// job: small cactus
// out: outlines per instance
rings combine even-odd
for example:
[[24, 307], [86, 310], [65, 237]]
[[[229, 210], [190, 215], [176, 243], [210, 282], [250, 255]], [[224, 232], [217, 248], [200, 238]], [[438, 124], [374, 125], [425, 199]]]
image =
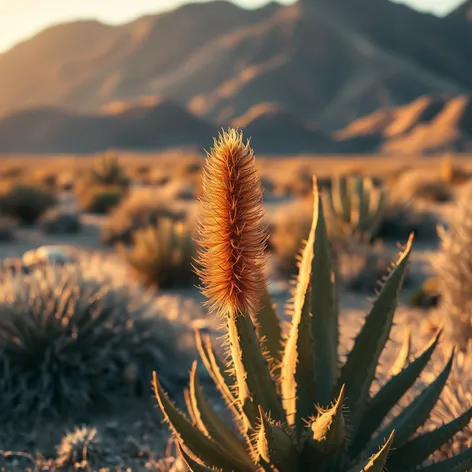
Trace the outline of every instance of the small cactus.
[[[204, 175], [200, 237], [201, 277], [210, 307], [225, 321], [229, 357], [226, 363], [216, 354], [208, 337], [203, 340], [197, 332], [197, 344], [203, 362], [235, 418], [236, 428], [228, 427], [208, 402], [199, 382], [196, 363], [191, 373], [188, 405], [191, 421], [172, 404], [155, 374], [153, 380], [155, 395], [166, 420], [176, 437], [183, 457], [190, 471], [250, 472], [276, 470], [280, 472], [379, 472], [387, 468], [391, 472], [403, 472], [410, 470], [466, 472], [472, 465], [472, 449], [430, 467], [426, 463], [431, 454], [467, 425], [472, 416], [472, 410], [433, 432], [417, 436], [417, 432], [426, 421], [445, 385], [452, 366], [453, 352], [449, 357], [441, 373], [398, 415], [385, 421], [390, 412], [414, 384], [429, 361], [439, 341], [439, 332], [421, 354], [410, 362], [402, 361], [403, 367], [372, 397], [371, 390], [380, 356], [390, 335], [395, 310], [412, 246], [411, 237], [385, 282], [343, 365], [339, 356], [338, 305], [322, 203], [315, 184], [314, 195], [313, 224], [303, 253], [294, 299], [292, 321], [287, 340], [282, 339], [280, 324], [270, 299], [263, 276], [265, 235], [261, 227], [262, 196], [252, 150], [234, 129], [222, 134], [209, 155]], [[334, 405], [324, 409], [334, 399]]]
[[348, 176], [337, 177], [333, 180], [327, 203], [327, 214], [330, 225], [330, 229], [334, 235], [347, 236], [359, 236], [362, 238], [370, 239], [380, 225], [387, 198], [387, 192], [384, 187], [378, 188], [374, 186], [372, 179], [366, 177]]

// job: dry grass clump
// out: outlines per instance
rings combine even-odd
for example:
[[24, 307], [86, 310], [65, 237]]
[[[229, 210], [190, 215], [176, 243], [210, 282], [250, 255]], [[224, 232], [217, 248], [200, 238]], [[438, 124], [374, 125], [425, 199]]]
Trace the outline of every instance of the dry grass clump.
[[[81, 263], [62, 266], [46, 265], [27, 274], [20, 273], [2, 278], [0, 282], [0, 394], [2, 400], [1, 419], [79, 412], [91, 408], [113, 406], [118, 399], [147, 393], [151, 372], [156, 366], [172, 388], [179, 374], [179, 363], [186, 357], [177, 347], [180, 324], [171, 322], [155, 313], [150, 296], [136, 288], [115, 284], [102, 275], [104, 264], [102, 260], [87, 260]], [[170, 366], [167, 359], [173, 360]]]
[[82, 427], [77, 427], [72, 431], [65, 434], [57, 448], [57, 456], [56, 465], [60, 467], [69, 466], [84, 462], [89, 463], [96, 463], [100, 458], [103, 452], [102, 449], [101, 438], [96, 428], [83, 425]]
[[423, 169], [416, 169], [405, 172], [397, 179], [392, 186], [392, 191], [395, 196], [401, 196], [402, 198], [423, 200], [433, 202], [446, 202], [451, 200], [453, 196], [453, 190], [449, 181], [444, 179], [440, 173], [436, 173], [428, 172]]
[[439, 278], [440, 286], [441, 301], [444, 308], [444, 315], [446, 323], [446, 330], [453, 340], [462, 350], [467, 346], [468, 340], [472, 338], [472, 208], [471, 204], [472, 194], [472, 185], [466, 187], [458, 202], [454, 212], [451, 216], [449, 230], [441, 228], [439, 232], [441, 241], [441, 247], [435, 263], [436, 267], [436, 273]]
[[103, 225], [101, 236], [103, 241], [108, 244], [114, 244], [118, 242], [122, 242], [128, 244], [132, 244], [132, 234], [140, 228], [146, 227], [150, 225], [155, 225], [158, 220], [162, 217], [170, 218], [174, 221], [184, 221], [186, 217], [187, 211], [182, 207], [176, 205], [168, 200], [164, 200], [161, 192], [157, 189], [153, 190], [149, 189], [134, 189], [123, 199], [117, 207], [112, 210], [107, 220]]
[[109, 186], [99, 186], [97, 185], [81, 191], [77, 196], [80, 208], [86, 212], [97, 214], [107, 214], [115, 207], [119, 204], [125, 194], [125, 190], [121, 187]]
[[0, 197], [0, 212], [5, 215], [10, 216], [25, 224], [31, 224], [36, 222], [46, 211], [57, 203], [57, 199], [54, 193], [44, 187], [24, 184], [26, 185], [14, 185], [3, 191]]
[[442, 159], [441, 163], [440, 172], [440, 176], [443, 181], [453, 185], [461, 184], [465, 182], [471, 178], [471, 174], [464, 169], [455, 165], [453, 161], [453, 157], [451, 155], [447, 155]]
[[138, 229], [133, 234], [133, 243], [130, 248], [122, 244], [118, 244], [118, 250], [132, 268], [137, 278], [145, 284], [152, 287], [165, 288], [188, 286], [195, 280], [192, 264], [195, 254], [196, 256], [195, 245], [190, 230], [184, 222], [175, 222], [168, 218], [160, 218], [155, 225]]

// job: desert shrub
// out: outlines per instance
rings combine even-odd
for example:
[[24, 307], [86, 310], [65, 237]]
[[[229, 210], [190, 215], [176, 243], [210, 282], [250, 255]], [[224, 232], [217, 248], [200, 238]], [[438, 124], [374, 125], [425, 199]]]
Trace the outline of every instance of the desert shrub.
[[127, 176], [124, 168], [119, 161], [118, 156], [114, 153], [110, 152], [95, 159], [93, 166], [85, 176], [86, 185], [122, 187], [126, 188], [129, 184], [129, 180]]
[[436, 273], [440, 282], [440, 291], [447, 331], [452, 338], [461, 348], [465, 348], [469, 339], [472, 338], [472, 209], [471, 205], [472, 197], [472, 185], [466, 188], [465, 192], [461, 196], [453, 213], [450, 218], [449, 229], [439, 228], [441, 242], [440, 249], [436, 262]]
[[437, 306], [439, 302], [440, 294], [440, 282], [438, 277], [429, 277], [422, 283], [420, 287], [413, 292], [410, 297], [410, 302], [411, 306], [423, 308], [429, 308]]
[[446, 202], [451, 200], [453, 195], [450, 183], [443, 179], [440, 173], [436, 172], [429, 172], [422, 169], [415, 169], [404, 173], [396, 180], [392, 186], [392, 193], [395, 198], [399, 197], [410, 200], [416, 199], [434, 202]]
[[195, 245], [190, 231], [183, 222], [175, 222], [167, 218], [160, 218], [156, 224], [136, 230], [133, 235], [133, 244], [130, 248], [122, 244], [118, 245], [119, 252], [123, 255], [141, 281], [147, 285], [163, 288], [191, 285], [194, 275], [192, 264], [195, 253]]
[[81, 229], [80, 215], [76, 211], [68, 210], [64, 210], [60, 208], [51, 208], [40, 218], [39, 223], [42, 230], [47, 234], [73, 234], [78, 233]]
[[186, 211], [168, 202], [164, 201], [159, 191], [154, 191], [146, 189], [142, 190], [135, 189], [126, 196], [110, 213], [102, 228], [101, 235], [102, 240], [108, 244], [115, 244], [119, 242], [126, 244], [132, 244], [132, 235], [137, 229], [156, 224], [161, 217], [169, 218], [175, 221], [183, 221], [186, 217]]
[[[0, 279], [0, 395], [2, 402], [0, 418], [73, 413], [82, 412], [91, 408], [104, 408], [115, 405], [116, 400], [147, 393], [151, 370], [157, 366], [170, 388], [174, 388], [179, 375], [178, 368], [184, 356], [177, 347], [180, 325], [169, 321], [155, 312], [152, 297], [138, 289], [112, 283], [107, 277], [102, 276], [103, 260], [86, 260], [80, 263], [61, 266], [45, 265], [26, 274], [18, 274]], [[174, 360], [170, 366], [167, 359]]]
[[373, 234], [373, 238], [379, 238], [383, 240], [396, 242], [406, 238], [412, 233], [415, 235], [415, 240], [420, 241], [437, 241], [437, 235], [436, 227], [438, 223], [436, 215], [428, 210], [419, 209], [409, 201], [399, 197], [388, 199], [387, 203], [380, 222], [376, 230]]
[[40, 186], [24, 185], [15, 185], [4, 192], [0, 197], [0, 211], [4, 214], [17, 219], [21, 222], [27, 224], [35, 223], [48, 209], [54, 206], [57, 202], [56, 196], [50, 191]]
[[[434, 408], [451, 371], [454, 354], [449, 355], [441, 373], [395, 416], [389, 414], [420, 377], [438, 344], [439, 334], [433, 338], [422, 354], [409, 362], [408, 356], [402, 360], [398, 373], [387, 380], [375, 394], [371, 395], [381, 354], [391, 334], [395, 311], [412, 247], [412, 237], [401, 252], [365, 320], [352, 348], [345, 358], [340, 354], [339, 309], [321, 198], [315, 194], [313, 222], [301, 260], [288, 336], [284, 340], [281, 324], [269, 295], [264, 277], [264, 232], [261, 228], [262, 209], [262, 192], [251, 148], [234, 129], [220, 135], [209, 155], [205, 175], [200, 226], [200, 260], [203, 291], [211, 308], [224, 322], [227, 355], [224, 359], [216, 353], [209, 338], [197, 335], [197, 343], [203, 363], [214, 381], [234, 419], [234, 426], [228, 426], [215, 410], [203, 391], [195, 362], [190, 374], [190, 385], [186, 399], [190, 420], [169, 399], [156, 374], [152, 377], [154, 390], [160, 408], [179, 444], [181, 453], [190, 470], [250, 471], [273, 470], [296, 472], [323, 471], [337, 472], [394, 471], [420, 470], [430, 456], [466, 426], [472, 417], [472, 410], [468, 410], [443, 427], [423, 435], [417, 434]], [[470, 471], [472, 450], [433, 466], [435, 470], [453, 469], [457, 472]]]
[[120, 203], [124, 195], [124, 191], [121, 187], [107, 186], [94, 186], [82, 191], [78, 196], [78, 201], [80, 206], [83, 211], [98, 214], [107, 214]]
[[16, 220], [10, 217], [0, 216], [0, 242], [4, 242], [13, 241], [16, 236], [16, 232], [18, 225]]
[[77, 427], [72, 431], [66, 433], [57, 447], [57, 456], [56, 465], [60, 467], [69, 466], [73, 466], [77, 463], [81, 463], [85, 461], [88, 464], [93, 464], [99, 461], [103, 453], [103, 447], [101, 438], [96, 428], [85, 426]]
[[[346, 241], [337, 241], [332, 247], [332, 257], [336, 266], [336, 271], [341, 285], [348, 290], [361, 293], [373, 293], [374, 289], [384, 277], [391, 265], [391, 259], [387, 255], [384, 247], [379, 244], [372, 246], [360, 243], [354, 243], [346, 244]], [[404, 278], [407, 279], [407, 273]]]

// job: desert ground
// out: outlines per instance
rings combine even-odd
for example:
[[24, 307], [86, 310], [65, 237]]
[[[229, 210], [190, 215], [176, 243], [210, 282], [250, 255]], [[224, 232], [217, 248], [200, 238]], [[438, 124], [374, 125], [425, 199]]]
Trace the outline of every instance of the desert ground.
[[[19, 275], [8, 275], [11, 267], [26, 264], [23, 255], [42, 246], [58, 247], [67, 253], [67, 261], [44, 262], [38, 254], [29, 257], [49, 274], [49, 284], [54, 279], [51, 272], [78, 268], [77, 281], [105, 281], [111, 289], [124, 286], [136, 299], [149, 301], [150, 315], [162, 324], [153, 346], [159, 353], [160, 362], [153, 367], [167, 383], [169, 394], [179, 407], [184, 406], [184, 394], [192, 361], [198, 357], [193, 335], [196, 327], [209, 334], [217, 346], [221, 344], [220, 320], [208, 313], [191, 268], [192, 253], [190, 249], [177, 259], [165, 257], [177, 239], [166, 240], [155, 233], [140, 242], [134, 238], [135, 232], [149, 224], [158, 224], [161, 216], [183, 224], [192, 235], [198, 212], [200, 172], [205, 156], [192, 150], [177, 150], [158, 153], [116, 153], [119, 170], [104, 169], [100, 155], [72, 156], [5, 155], [0, 157], [0, 211], [3, 215], [1, 223], [0, 259], [4, 261], [0, 305], [9, 307], [19, 303], [18, 287], [12, 280]], [[472, 183], [472, 155], [408, 156], [258, 156], [256, 151], [256, 159], [264, 188], [265, 220], [270, 231], [267, 274], [273, 299], [281, 316], [288, 320], [290, 316], [285, 308], [291, 297], [291, 283], [296, 273], [296, 258], [311, 223], [312, 175], [316, 175], [322, 195], [328, 193], [331, 179], [340, 175], [371, 177], [376, 184], [387, 189], [391, 213], [382, 220], [374, 243], [358, 242], [339, 252], [339, 269], [342, 350], [348, 350], [378, 287], [377, 280], [385, 273], [398, 252], [398, 244], [405, 244], [411, 231], [415, 233], [412, 261], [396, 313], [393, 337], [383, 354], [378, 380], [381, 384], [393, 363], [403, 340], [406, 327], [412, 328], [412, 354], [420, 351], [446, 316], [439, 300], [423, 287], [436, 276], [435, 261], [440, 248], [435, 226], [447, 225], [458, 201]], [[14, 401], [0, 432], [0, 469], [5, 471], [42, 470], [178, 471], [182, 466], [173, 457], [168, 428], [163, 422], [151, 389], [151, 374], [142, 389], [116, 401], [111, 398], [107, 408], [96, 408], [90, 400], [39, 416], [13, 411]], [[17, 187], [41, 188], [56, 198], [32, 220], [24, 221], [22, 206], [2, 197]], [[203, 368], [199, 366], [205, 391], [220, 413], [225, 414], [223, 405]], [[444, 354], [452, 344], [446, 339], [425, 378], [441, 368]], [[44, 336], [55, 336], [53, 331], [18, 330], [25, 336], [38, 336], [31, 344], [49, 342]], [[470, 443], [472, 436], [467, 430], [450, 450]], [[407, 213], [395, 212], [395, 201], [409, 202]], [[116, 176], [105, 182], [114, 170], [126, 178], [126, 185], [116, 181]], [[26, 206], [39, 203], [35, 196], [23, 197], [19, 192], [16, 199], [26, 198]], [[61, 215], [75, 223], [60, 224]], [[88, 429], [74, 433], [74, 427]], [[91, 352], [100, 352], [97, 344]], [[47, 297], [57, 297], [52, 290]]]

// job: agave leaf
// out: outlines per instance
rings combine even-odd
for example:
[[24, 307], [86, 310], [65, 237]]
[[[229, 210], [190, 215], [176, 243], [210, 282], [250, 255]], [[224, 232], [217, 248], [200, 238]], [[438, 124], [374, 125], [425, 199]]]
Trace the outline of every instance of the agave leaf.
[[311, 428], [313, 435], [313, 446], [318, 450], [324, 454], [330, 454], [340, 450], [346, 438], [346, 428], [343, 414], [344, 394], [344, 385], [333, 407], [325, 411], [317, 417], [315, 421], [311, 424]]
[[279, 426], [270, 422], [267, 416], [261, 407], [259, 407], [259, 412], [261, 424], [257, 434], [257, 451], [261, 464], [265, 464], [269, 465], [270, 471], [274, 469], [280, 472], [291, 472], [297, 469], [298, 455], [291, 437]]
[[316, 178], [314, 178], [313, 190], [314, 198], [314, 207], [312, 229], [313, 234], [311, 261], [311, 311], [312, 315], [311, 324], [311, 336], [313, 340], [314, 366], [316, 391], [316, 395], [311, 402], [327, 405], [332, 399], [338, 373], [338, 340], [339, 336], [338, 317], [334, 279], [331, 261], [331, 253], [322, 203], [317, 186]]
[[192, 453], [211, 467], [220, 468], [224, 470], [246, 472], [252, 469], [248, 469], [246, 464], [237, 461], [231, 457], [216, 443], [207, 437], [189, 422], [181, 412], [177, 410], [168, 398], [158, 381], [155, 371], [153, 374], [153, 386], [155, 395], [165, 419], [180, 442], [184, 444]]
[[367, 448], [370, 450], [378, 445], [379, 437], [389, 434], [392, 430], [396, 430], [394, 445], [396, 449], [403, 446], [419, 427], [423, 425], [437, 402], [446, 382], [451, 370], [454, 356], [454, 349], [443, 370], [434, 381], [419, 394], [407, 407], [386, 426], [378, 436], [371, 441], [371, 446]]
[[311, 294], [310, 283], [317, 218], [318, 207], [316, 204], [313, 221], [306, 245], [303, 250], [294, 298], [294, 310], [289, 334], [284, 353], [281, 374], [281, 387], [283, 403], [287, 416], [288, 425], [296, 425], [299, 434], [304, 428], [306, 418], [315, 413], [316, 389], [314, 366], [314, 344], [311, 332]]
[[197, 362], [193, 363], [190, 378], [190, 401], [197, 428], [205, 434], [210, 437], [223, 447], [227, 451], [229, 455], [233, 455], [240, 461], [246, 463], [249, 468], [254, 467], [244, 445], [234, 433], [220, 418], [214, 410], [203, 393], [199, 380], [197, 370]]
[[263, 355], [258, 337], [251, 316], [247, 313], [227, 316], [227, 327], [231, 356], [235, 372], [237, 392], [237, 399], [244, 414], [243, 419], [246, 432], [256, 431], [258, 423], [258, 405], [262, 406], [275, 420], [284, 422], [286, 418], [276, 387], [275, 381], [271, 376], [270, 370], [266, 360]]
[[395, 431], [392, 431], [387, 441], [383, 445], [379, 451], [375, 454], [368, 460], [352, 468], [347, 472], [383, 472], [394, 438]]
[[347, 358], [346, 362], [342, 368], [340, 378], [338, 382], [338, 389], [342, 384], [346, 384], [346, 402], [351, 412], [351, 428], [356, 431], [365, 410], [366, 405], [369, 399], [369, 391], [374, 378], [380, 355], [386, 345], [393, 322], [393, 318], [398, 299], [399, 292], [402, 288], [405, 272], [412, 246], [413, 235], [411, 235], [395, 266], [386, 280], [380, 293], [374, 303], [370, 312], [367, 316], [364, 324], [355, 341], [354, 345]]
[[190, 456], [183, 448], [179, 442], [177, 446], [180, 454], [186, 466], [190, 472], [212, 472], [220, 470], [220, 469], [211, 468], [199, 463]]
[[389, 460], [389, 472], [402, 472], [405, 470], [411, 469], [423, 463], [428, 457], [451, 439], [457, 433], [466, 427], [472, 418], [472, 408], [470, 408], [461, 415], [450, 422], [440, 427], [435, 430], [421, 435], [409, 441], [401, 447], [394, 450]]
[[472, 447], [446, 460], [422, 467], [423, 468], [415, 469], [419, 472], [470, 472], [472, 469]]
[[196, 344], [202, 360], [209, 374], [212, 378], [215, 384], [223, 398], [227, 406], [233, 414], [236, 419], [240, 419], [241, 413], [235, 398], [232, 392], [234, 388], [234, 380], [227, 371], [223, 363], [214, 352], [210, 337], [206, 336], [203, 340], [198, 330], [196, 330]]
[[407, 326], [404, 331], [404, 337], [402, 346], [396, 359], [389, 372], [390, 376], [396, 376], [407, 366], [408, 362], [411, 352], [411, 330], [410, 326]]
[[415, 382], [429, 361], [438, 344], [442, 331], [438, 331], [436, 335], [422, 353], [404, 369], [400, 373], [389, 380], [369, 402], [367, 406], [361, 422], [362, 426], [353, 439], [351, 453], [351, 457], [357, 456], [368, 442], [374, 433], [380, 426], [388, 413], [397, 403]]
[[255, 317], [258, 336], [260, 340], [263, 351], [267, 353], [270, 366], [272, 368], [280, 364], [282, 359], [283, 350], [282, 333], [280, 323], [278, 318], [270, 295], [265, 284], [260, 303], [260, 307]]

